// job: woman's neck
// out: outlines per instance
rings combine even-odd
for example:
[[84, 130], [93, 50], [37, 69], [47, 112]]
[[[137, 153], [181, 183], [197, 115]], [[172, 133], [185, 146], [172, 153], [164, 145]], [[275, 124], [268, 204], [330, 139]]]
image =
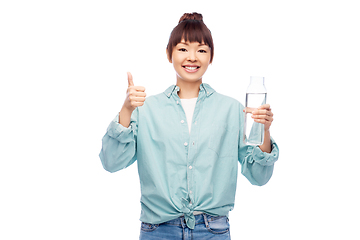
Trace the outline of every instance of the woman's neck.
[[202, 79], [199, 80], [195, 82], [190, 82], [184, 81], [180, 79], [177, 79], [177, 84], [176, 84], [180, 89], [178, 93], [178, 95], [180, 98], [181, 99], [186, 99], [197, 98], [200, 90], [200, 86], [202, 83]]

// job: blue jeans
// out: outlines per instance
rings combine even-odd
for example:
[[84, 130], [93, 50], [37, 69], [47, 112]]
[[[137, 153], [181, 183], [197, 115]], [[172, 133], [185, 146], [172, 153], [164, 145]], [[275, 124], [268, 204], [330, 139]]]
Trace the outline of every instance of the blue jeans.
[[141, 223], [140, 240], [169, 240], [167, 239], [176, 240], [230, 240], [229, 221], [226, 216], [222, 216], [216, 217], [206, 214], [195, 215], [195, 227], [193, 230], [188, 228], [185, 222], [184, 217], [180, 217], [176, 219], [163, 223], [159, 224], [155, 224]]

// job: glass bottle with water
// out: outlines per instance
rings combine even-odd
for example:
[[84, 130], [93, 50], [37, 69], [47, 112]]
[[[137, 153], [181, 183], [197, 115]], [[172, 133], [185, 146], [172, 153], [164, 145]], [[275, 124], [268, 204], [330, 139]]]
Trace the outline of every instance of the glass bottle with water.
[[252, 117], [252, 112], [262, 105], [266, 104], [267, 92], [264, 83], [264, 77], [255, 77], [251, 76], [250, 79], [250, 84], [247, 89], [246, 96], [246, 106], [244, 107], [250, 108], [245, 115], [244, 131], [243, 138], [245, 144], [250, 145], [262, 145], [264, 140], [264, 124], [259, 123], [255, 122]]

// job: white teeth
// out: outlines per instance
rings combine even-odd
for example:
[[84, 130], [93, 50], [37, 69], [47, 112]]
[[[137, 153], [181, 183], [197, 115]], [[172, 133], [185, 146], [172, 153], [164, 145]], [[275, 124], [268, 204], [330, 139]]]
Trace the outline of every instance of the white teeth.
[[191, 67], [185, 66], [186, 69], [193, 70], [197, 69], [197, 67]]

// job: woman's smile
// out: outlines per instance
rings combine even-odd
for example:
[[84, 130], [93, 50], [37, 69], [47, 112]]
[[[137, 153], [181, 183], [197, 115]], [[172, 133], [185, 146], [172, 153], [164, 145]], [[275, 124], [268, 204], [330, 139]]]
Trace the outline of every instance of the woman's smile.
[[185, 71], [189, 73], [193, 73], [197, 72], [200, 68], [200, 66], [194, 65], [183, 65], [185, 66], [181, 66], [185, 69]]

